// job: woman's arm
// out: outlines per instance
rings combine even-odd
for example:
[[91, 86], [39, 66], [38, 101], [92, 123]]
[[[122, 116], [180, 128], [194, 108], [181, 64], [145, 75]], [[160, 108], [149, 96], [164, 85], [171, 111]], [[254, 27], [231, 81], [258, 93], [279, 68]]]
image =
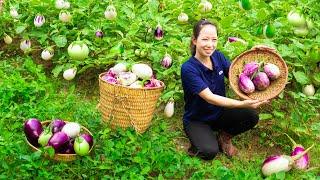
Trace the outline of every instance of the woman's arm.
[[229, 98], [218, 95], [212, 93], [209, 88], [206, 88], [199, 93], [199, 96], [209, 103], [215, 105], [230, 108], [254, 108], [254, 109], [264, 104], [268, 103], [267, 99], [263, 101], [259, 100], [244, 100], [242, 101]]

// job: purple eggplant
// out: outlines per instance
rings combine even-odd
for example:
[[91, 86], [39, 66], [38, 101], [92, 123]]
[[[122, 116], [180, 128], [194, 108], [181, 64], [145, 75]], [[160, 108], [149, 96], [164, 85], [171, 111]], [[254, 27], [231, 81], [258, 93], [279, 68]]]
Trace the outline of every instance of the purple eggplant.
[[146, 81], [147, 83], [143, 86], [147, 88], [160, 87], [162, 86], [160, 81], [154, 78], [153, 79], [154, 75], [150, 80]]
[[103, 80], [111, 84], [117, 84], [117, 82], [118, 82], [116, 78], [112, 77], [113, 76], [104, 75], [103, 77], [102, 75], [102, 80]]
[[[299, 159], [295, 162], [294, 167], [298, 169], [307, 169], [309, 165], [309, 156], [308, 154], [309, 153], [305, 154]], [[293, 151], [292, 151], [290, 155], [293, 156], [303, 153], [306, 150], [302, 147], [304, 146], [296, 146]]]
[[50, 125], [52, 129], [52, 133], [55, 133], [61, 131], [61, 130], [66, 123], [62, 120], [58, 119], [55, 119], [55, 121], [54, 119]]
[[166, 54], [163, 59], [162, 58], [161, 64], [164, 68], [168, 68], [171, 67], [172, 63], [172, 59], [170, 55], [168, 54]]
[[258, 90], [264, 90], [270, 85], [270, 81], [266, 73], [262, 72], [258, 72], [253, 79], [253, 83]]
[[59, 150], [59, 153], [66, 154], [75, 154], [74, 147], [74, 143], [75, 139], [74, 138], [70, 138], [68, 142], [63, 145]]
[[48, 146], [52, 146], [55, 150], [57, 152], [59, 152], [60, 148], [62, 148], [67, 142], [68, 144], [69, 139], [68, 135], [66, 133], [62, 132], [58, 132], [54, 134], [53, 135], [50, 139], [48, 143]]
[[240, 38], [236, 37], [228, 37], [228, 42], [232, 43], [233, 42], [241, 42], [242, 44], [246, 44], [248, 43], [244, 40]]
[[255, 91], [255, 87], [253, 83], [249, 77], [242, 73], [243, 74], [240, 74], [239, 78], [239, 82], [238, 82], [240, 90], [247, 94], [253, 93]]
[[[307, 152], [306, 154], [305, 154], [294, 163], [294, 167], [298, 169], [307, 169], [309, 165], [309, 156]], [[292, 143], [293, 144], [293, 148], [291, 149], [293, 149], [290, 155], [291, 156], [295, 156], [299, 154], [302, 154], [305, 150], [303, 146], [299, 144], [296, 143], [289, 135], [285, 133], [285, 134], [289, 139]]]
[[95, 34], [96, 37], [99, 38], [103, 38], [104, 34], [101, 30], [97, 30]]
[[90, 149], [93, 145], [93, 137], [89, 134], [81, 134], [80, 137], [81, 137], [86, 141], [89, 143], [90, 147]]
[[244, 68], [242, 72], [242, 73], [251, 78], [256, 72], [258, 72], [260, 64], [259, 66], [259, 63], [255, 62], [251, 62], [246, 64], [245, 64]]
[[163, 30], [160, 24], [158, 24], [154, 32], [154, 35], [155, 39], [160, 40], [163, 38], [164, 34]]
[[280, 72], [279, 67], [271, 63], [267, 63], [264, 67], [264, 71], [270, 79], [270, 80], [274, 80], [278, 78], [280, 76]]
[[39, 147], [38, 139], [42, 132], [43, 132], [43, 128], [41, 123], [38, 119], [34, 118], [30, 118], [32, 119], [28, 119], [24, 124], [24, 131], [28, 141], [33, 145], [37, 147]]
[[105, 76], [109, 76], [115, 78], [116, 78], [116, 77], [118, 73], [116, 72], [115, 71], [113, 68], [110, 68], [105, 75]]

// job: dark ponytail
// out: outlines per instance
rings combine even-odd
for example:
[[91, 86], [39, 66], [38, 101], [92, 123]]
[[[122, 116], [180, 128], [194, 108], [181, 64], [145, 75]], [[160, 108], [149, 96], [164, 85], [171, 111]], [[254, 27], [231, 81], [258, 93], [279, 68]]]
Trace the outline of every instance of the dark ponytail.
[[192, 56], [194, 56], [196, 52], [196, 47], [197, 46], [193, 45], [192, 40], [193, 38], [197, 39], [203, 26], [207, 25], [211, 25], [215, 27], [218, 35], [218, 28], [216, 24], [211, 22], [206, 19], [202, 19], [200, 20], [194, 25], [193, 29], [193, 33], [190, 44], [190, 49]]

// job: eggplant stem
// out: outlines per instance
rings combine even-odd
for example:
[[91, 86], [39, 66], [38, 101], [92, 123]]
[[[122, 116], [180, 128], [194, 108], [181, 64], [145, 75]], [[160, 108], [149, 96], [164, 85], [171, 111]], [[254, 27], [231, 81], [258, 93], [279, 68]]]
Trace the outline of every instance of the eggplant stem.
[[297, 146], [297, 143], [286, 133], [284, 133], [292, 143], [294, 145], [292, 146]]
[[319, 169], [320, 167], [310, 167], [312, 168], [308, 168], [305, 172], [307, 172], [317, 169]]
[[312, 147], [313, 149], [314, 143], [313, 145], [306, 149], [304, 152], [291, 157], [293, 161], [295, 161], [299, 159], [307, 153], [308, 153], [308, 152]]

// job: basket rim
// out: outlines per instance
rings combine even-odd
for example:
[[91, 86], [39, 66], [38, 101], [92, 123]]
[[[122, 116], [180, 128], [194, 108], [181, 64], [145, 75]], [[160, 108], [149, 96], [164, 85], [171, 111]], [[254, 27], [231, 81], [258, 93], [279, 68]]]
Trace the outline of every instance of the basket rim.
[[102, 81], [102, 82], [107, 84], [110, 85], [117, 87], [121, 87], [134, 90], [153, 90], [165, 88], [165, 83], [163, 81], [159, 80], [157, 81], [160, 81], [161, 86], [160, 87], [156, 87], [140, 88], [133, 88], [131, 87], [118, 84], [112, 84], [107, 82], [102, 79], [102, 76], [108, 72], [104, 72], [100, 74], [99, 75], [99, 80]]
[[[283, 63], [284, 72], [285, 70], [284, 79], [285, 83], [281, 84], [281, 87], [278, 92], [274, 93], [269, 97], [268, 98], [264, 98], [263, 100], [267, 100], [272, 99], [279, 95], [284, 89], [288, 80], [288, 68], [286, 63], [282, 57], [276, 52], [266, 49], [251, 49], [241, 53], [241, 54], [234, 58], [229, 68], [229, 72], [228, 75], [230, 79], [231, 78], [233, 73], [231, 70], [236, 63], [240, 59], [245, 55], [255, 52], [261, 52], [269, 54], [271, 54], [277, 57], [278, 61], [279, 59], [282, 65]], [[240, 92], [239, 93], [236, 86], [238, 85], [232, 83], [229, 78], [229, 82], [229, 83], [232, 89], [239, 97], [243, 99], [250, 100], [255, 99], [250, 97], [244, 93]]]
[[[77, 154], [67, 154], [55, 153], [53, 159], [56, 159], [56, 155], [58, 157], [77, 157]], [[26, 137], [25, 135], [25, 139], [28, 144], [33, 150], [37, 151], [41, 151], [41, 150], [30, 143]], [[41, 124], [44, 125], [48, 124], [52, 121], [50, 120], [44, 120], [46, 121], [41, 121]], [[91, 132], [85, 127], [81, 125], [81, 129], [82, 128], [88, 133], [92, 136], [93, 136]], [[92, 151], [94, 144], [93, 144], [89, 151], [89, 153]], [[65, 121], [65, 120], [63, 121], [67, 123], [71, 121]]]

